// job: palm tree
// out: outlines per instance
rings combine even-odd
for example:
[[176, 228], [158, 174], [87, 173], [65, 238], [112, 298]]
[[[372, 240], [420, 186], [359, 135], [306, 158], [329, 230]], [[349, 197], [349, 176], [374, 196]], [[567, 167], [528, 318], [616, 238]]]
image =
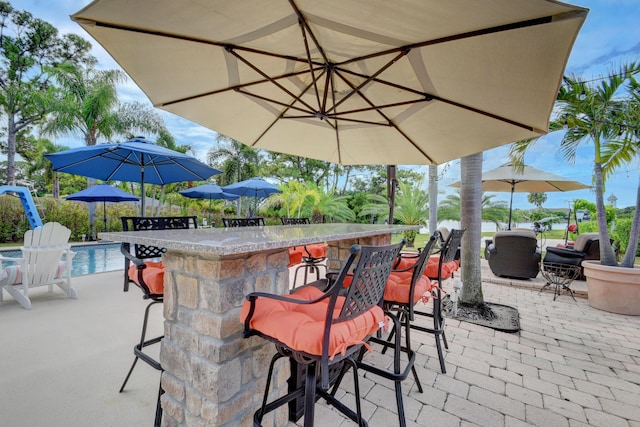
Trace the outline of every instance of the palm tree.
[[[152, 108], [139, 103], [120, 104], [116, 88], [117, 84], [124, 82], [126, 78], [124, 72], [117, 70], [98, 70], [89, 67], [82, 69], [68, 65], [57, 70], [55, 77], [65, 94], [64, 99], [52, 114], [42, 128], [44, 134], [54, 136], [77, 135], [83, 138], [85, 145], [94, 147], [100, 138], [108, 140], [116, 136], [126, 136], [135, 131], [157, 135], [164, 127], [162, 120]], [[95, 240], [95, 203], [89, 203], [90, 238]], [[88, 177], [88, 186], [94, 185], [96, 180]]]
[[[160, 216], [160, 205], [166, 201], [166, 193], [176, 193], [180, 190], [185, 188], [185, 183], [175, 183], [171, 184], [157, 186], [153, 186], [153, 191], [151, 195], [152, 200], [157, 201], [155, 208], [152, 204], [150, 215], [153, 216]], [[159, 135], [156, 141], [156, 144], [174, 151], [185, 154], [192, 151], [192, 146], [188, 144], [177, 144], [174, 137], [165, 129], [159, 130]], [[158, 187], [160, 187], [160, 193], [158, 196], [157, 191]]]
[[[425, 225], [429, 215], [429, 193], [423, 189], [423, 181], [415, 183], [408, 180], [399, 181], [397, 193], [395, 197], [394, 219], [406, 225]], [[385, 196], [373, 194], [368, 194], [367, 198], [370, 202], [363, 206], [358, 215], [361, 216], [374, 215], [380, 221], [386, 221], [388, 217], [389, 211], [388, 200]], [[403, 232], [408, 247], [413, 247], [417, 231]]]
[[53, 171], [53, 164], [45, 158], [44, 155], [67, 150], [68, 147], [57, 145], [47, 139], [39, 139], [36, 144], [37, 154], [27, 169], [27, 173], [30, 177], [35, 174], [42, 175], [46, 184], [52, 184], [52, 194], [53, 198], [57, 199], [60, 197], [60, 193], [58, 173]]
[[[245, 145], [238, 141], [224, 135], [219, 134], [216, 138], [217, 146], [210, 149], [207, 154], [207, 160], [209, 165], [222, 171], [218, 183], [224, 186], [260, 175], [260, 155], [258, 151]], [[239, 216], [243, 205], [241, 204], [242, 198], [237, 198], [237, 212]]]
[[305, 182], [291, 181], [279, 187], [282, 193], [277, 193], [270, 196], [266, 201], [265, 207], [276, 207], [280, 208], [279, 215], [286, 217], [294, 217], [298, 218], [311, 216], [311, 208], [305, 209], [305, 202], [308, 199], [320, 199], [318, 188], [312, 188]]
[[[640, 145], [638, 141], [640, 130], [638, 126], [640, 123], [640, 83], [633, 75], [630, 79], [631, 100], [627, 105], [624, 113], [623, 120], [628, 123], [635, 124], [635, 126], [625, 128], [626, 136], [627, 146], [620, 151], [628, 155], [634, 155], [637, 159], [640, 149]], [[638, 251], [638, 245], [640, 238], [640, 178], [639, 181], [637, 191], [635, 210], [632, 222], [631, 231], [626, 253], [621, 265], [625, 267], [633, 267], [635, 262], [635, 258]]]
[[[564, 76], [564, 83], [558, 94], [556, 104], [556, 117], [550, 124], [550, 131], [564, 131], [560, 146], [560, 151], [565, 159], [572, 164], [575, 160], [577, 151], [581, 145], [592, 145], [594, 151], [593, 172], [599, 235], [601, 265], [617, 266], [616, 257], [610, 239], [606, 221], [606, 213], [604, 199], [604, 186], [607, 176], [620, 165], [629, 161], [638, 151], [637, 143], [632, 143], [629, 133], [621, 131], [629, 104], [620, 94], [626, 82], [636, 73], [640, 71], [640, 64], [632, 63], [621, 67], [620, 71], [610, 75], [596, 84], [590, 84], [577, 76]], [[524, 154], [539, 138], [520, 141], [511, 146], [510, 155], [516, 164], [524, 165]], [[633, 267], [633, 261], [629, 266], [625, 260], [623, 266]]]
[[[492, 222], [498, 227], [503, 223], [508, 216], [509, 209], [505, 201], [493, 201], [495, 194], [491, 194], [482, 193], [481, 200], [481, 207], [482, 211], [481, 216], [482, 220]], [[457, 221], [461, 221], [461, 206], [460, 191], [458, 190], [456, 194], [448, 195], [440, 204], [438, 208], [438, 218], [448, 220]]]
[[332, 192], [324, 192], [318, 187], [318, 197], [311, 197], [306, 199], [312, 203], [310, 207], [312, 220], [313, 222], [342, 221], [354, 221], [356, 217], [355, 214], [348, 205], [349, 196], [340, 196]]
[[210, 149], [207, 154], [208, 164], [222, 170], [220, 185], [226, 185], [241, 181], [258, 175], [259, 170], [260, 156], [258, 151], [243, 144], [242, 143], [224, 135], [218, 134], [216, 141], [218, 145]]
[[546, 193], [542, 193], [532, 192], [533, 193], [529, 193], [527, 198], [529, 203], [533, 204], [540, 210], [542, 209], [542, 205], [547, 201], [547, 197]]
[[482, 185], [482, 152], [461, 158], [461, 181], [460, 196], [461, 228], [466, 229], [461, 244], [461, 277], [464, 284], [460, 297], [460, 301], [464, 305], [478, 307], [484, 305], [481, 277], [481, 262], [478, 250], [478, 243], [481, 238]]

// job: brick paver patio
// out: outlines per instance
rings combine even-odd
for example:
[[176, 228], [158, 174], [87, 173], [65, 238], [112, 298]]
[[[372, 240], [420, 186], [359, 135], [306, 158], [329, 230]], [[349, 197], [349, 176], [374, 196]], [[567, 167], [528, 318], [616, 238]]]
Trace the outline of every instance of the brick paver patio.
[[[533, 425], [542, 427], [571, 426], [640, 427], [640, 317], [618, 315], [591, 308], [585, 298], [577, 298], [577, 302], [565, 293], [553, 302], [553, 291], [538, 293], [541, 280], [526, 283], [530, 289], [485, 282], [483, 286], [485, 301], [509, 305], [519, 309], [521, 329], [520, 333], [506, 333], [464, 322], [448, 319], [446, 334], [449, 342], [449, 349], [446, 353], [447, 374], [440, 374], [433, 336], [411, 332], [418, 354], [416, 363], [424, 389], [422, 395], [417, 390], [410, 375], [403, 385], [407, 426], [484, 426], [488, 427]], [[367, 374], [361, 380], [364, 412], [371, 426], [389, 426], [398, 424], [392, 383]], [[316, 425], [329, 427], [355, 425], [337, 412], [320, 404], [316, 414]], [[391, 366], [391, 357], [378, 351], [365, 356], [384, 366]], [[353, 402], [351, 385], [343, 385], [346, 402]], [[505, 282], [483, 269], [483, 277], [495, 282]]]

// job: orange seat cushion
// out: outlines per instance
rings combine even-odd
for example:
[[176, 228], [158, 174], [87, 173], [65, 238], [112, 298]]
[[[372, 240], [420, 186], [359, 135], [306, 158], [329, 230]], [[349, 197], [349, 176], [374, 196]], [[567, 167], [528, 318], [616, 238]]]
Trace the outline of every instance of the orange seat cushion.
[[289, 250], [289, 262], [288, 267], [302, 263], [303, 252], [303, 248], [301, 247], [290, 247]]
[[[275, 339], [293, 350], [304, 352], [311, 355], [321, 356], [325, 322], [329, 299], [326, 298], [319, 302], [307, 305], [275, 300], [267, 298], [258, 298], [255, 302], [255, 310], [250, 323], [250, 328]], [[384, 321], [384, 312], [379, 306], [375, 306], [360, 315], [348, 321], [337, 323], [331, 326], [328, 353], [331, 357], [343, 352], [349, 347], [356, 344], [360, 344], [369, 336], [377, 331]], [[322, 295], [322, 291], [314, 287], [305, 287], [290, 295], [291, 298], [302, 300], [312, 300]], [[240, 317], [243, 324], [248, 314], [250, 307], [250, 302], [245, 300]], [[334, 317], [337, 317], [344, 303], [344, 297], [339, 297], [334, 312]]]
[[[410, 299], [410, 288], [412, 277], [412, 271], [406, 272], [392, 272], [390, 275], [385, 287], [384, 298], [385, 302], [394, 302], [404, 304], [408, 304]], [[429, 292], [431, 288], [431, 281], [423, 275], [416, 284], [413, 296], [413, 303], [417, 303], [425, 293]]]
[[[308, 252], [312, 258], [322, 258], [326, 257], [327, 247], [327, 245], [323, 243], [319, 243], [317, 244], [313, 244], [305, 245], [305, 247]], [[303, 255], [308, 256], [306, 250], [305, 252], [303, 248]]]
[[323, 243], [316, 244], [312, 244], [301, 246], [289, 247], [289, 262], [288, 267], [302, 263], [303, 257], [320, 258], [325, 258], [327, 250], [327, 245]]
[[[145, 262], [146, 268], [142, 270], [142, 275], [144, 282], [147, 286], [152, 294], [162, 295], [164, 290], [164, 276], [165, 268], [161, 262], [156, 262], [148, 261], [150, 262]], [[138, 278], [138, 271], [135, 264], [129, 267], [128, 276], [131, 280], [140, 285]]]
[[[439, 255], [432, 255], [428, 260], [423, 275], [433, 279], [437, 279], [438, 275]], [[459, 261], [454, 260], [444, 264], [442, 268], [442, 278], [449, 278], [459, 267]], [[395, 269], [402, 270], [410, 267], [414, 264], [416, 260], [415, 258], [409, 259], [405, 258], [401, 258]]]

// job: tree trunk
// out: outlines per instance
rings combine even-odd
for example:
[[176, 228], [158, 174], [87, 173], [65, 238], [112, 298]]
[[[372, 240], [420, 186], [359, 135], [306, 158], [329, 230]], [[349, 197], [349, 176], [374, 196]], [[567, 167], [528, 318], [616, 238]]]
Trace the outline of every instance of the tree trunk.
[[16, 177], [15, 179], [16, 172], [15, 163], [16, 143], [16, 139], [15, 118], [10, 112], [8, 116], [7, 127], [7, 180], [6, 185], [16, 186]]
[[640, 177], [637, 189], [635, 212], [633, 219], [629, 241], [625, 255], [623, 260], [621, 266], [631, 268], [633, 268], [635, 261], [635, 257], [637, 252], [640, 235]]
[[606, 218], [606, 213], [603, 190], [604, 186], [603, 181], [603, 175], [602, 166], [597, 160], [594, 164], [594, 171], [595, 183], [594, 183], [597, 213], [597, 219], [599, 231], [600, 260], [602, 265], [613, 266], [617, 266], [617, 261], [610, 240]]
[[[97, 240], [96, 213], [96, 202], [89, 202], [88, 205], [89, 229], [89, 240], [93, 241]], [[88, 188], [95, 186], [97, 181], [95, 178], [87, 178], [87, 182]]]
[[463, 285], [460, 299], [462, 304], [478, 306], [484, 303], [481, 278], [481, 265], [479, 245], [481, 238], [481, 224], [482, 190], [481, 186], [482, 166], [482, 152], [461, 158], [460, 210], [461, 226], [466, 230], [463, 236], [461, 247], [461, 274]]
[[437, 175], [438, 173], [436, 165], [428, 165], [429, 185], [428, 189], [429, 195], [429, 223], [428, 230], [429, 228], [429, 233], [433, 234], [437, 229], [438, 218], [437, 217], [437, 204], [438, 184]]
[[[88, 205], [89, 232], [89, 240], [97, 240], [96, 215], [96, 202], [89, 202]], [[86, 146], [95, 146], [97, 141], [96, 142], [96, 138], [86, 134], [85, 138], [85, 142]], [[95, 186], [97, 181], [95, 178], [87, 178], [88, 188]]]
[[52, 195], [54, 199], [59, 199], [60, 197], [60, 193], [59, 176], [57, 172], [54, 172], [54, 177]]

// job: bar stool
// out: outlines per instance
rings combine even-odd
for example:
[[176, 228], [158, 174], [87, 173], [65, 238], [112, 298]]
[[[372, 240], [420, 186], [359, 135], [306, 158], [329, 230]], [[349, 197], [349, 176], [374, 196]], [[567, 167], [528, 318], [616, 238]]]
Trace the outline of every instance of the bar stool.
[[[302, 261], [300, 265], [295, 269], [293, 282], [295, 287], [297, 280], [297, 275], [300, 270], [304, 270], [304, 284], [308, 283], [307, 281], [309, 273], [316, 275], [316, 280], [320, 280], [320, 269], [324, 267], [325, 275], [328, 272], [325, 264], [326, 258], [326, 251], [327, 245], [323, 243], [319, 244], [303, 245], [301, 255]], [[310, 225], [310, 219], [305, 217], [299, 218], [282, 217], [281, 221], [283, 225]], [[295, 247], [293, 251], [297, 254], [299, 247]]]
[[[314, 423], [314, 406], [317, 399], [322, 398], [361, 426], [367, 425], [362, 417], [356, 358], [369, 339], [384, 323], [384, 313], [381, 306], [385, 287], [393, 263], [402, 247], [402, 243], [385, 246], [351, 246], [349, 257], [333, 285], [324, 292], [313, 286], [304, 287], [290, 296], [285, 296], [256, 292], [248, 295], [241, 313], [245, 338], [256, 335], [275, 343], [277, 352], [272, 358], [267, 379], [262, 406], [254, 414], [254, 425], [259, 426], [265, 414], [300, 397], [304, 397], [304, 427], [311, 427]], [[304, 384], [272, 402], [267, 402], [275, 362], [281, 358], [289, 358], [297, 363], [306, 365], [306, 375]], [[330, 382], [329, 372], [341, 363], [353, 368], [356, 399], [356, 412], [334, 397], [335, 388], [329, 392]], [[349, 270], [359, 255], [349, 286], [344, 293], [343, 284]]]

